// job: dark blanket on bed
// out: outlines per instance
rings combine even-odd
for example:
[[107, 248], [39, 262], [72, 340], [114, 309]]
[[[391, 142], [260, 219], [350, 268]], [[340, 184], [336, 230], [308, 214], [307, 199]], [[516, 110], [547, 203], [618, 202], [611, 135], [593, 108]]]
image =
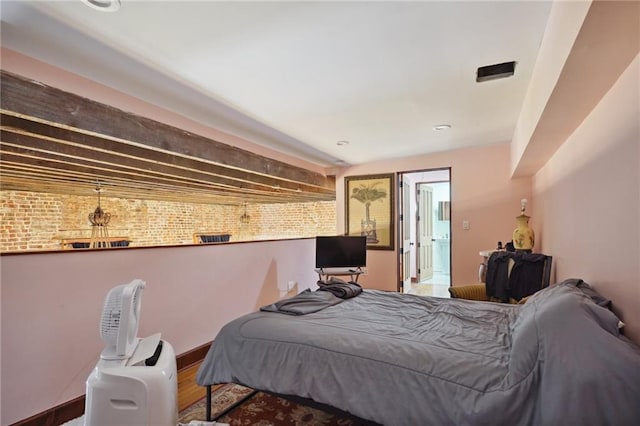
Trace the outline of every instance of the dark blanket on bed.
[[329, 281], [318, 281], [317, 284], [319, 288], [318, 291], [324, 291], [329, 292], [338, 297], [342, 299], [348, 299], [354, 297], [358, 295], [362, 292], [362, 287], [358, 284], [354, 282], [346, 282], [342, 280], [336, 279], [332, 277]]
[[340, 303], [344, 300], [337, 297], [329, 292], [313, 292], [307, 289], [294, 297], [279, 301], [269, 305], [260, 308], [261, 311], [282, 313], [290, 315], [303, 315], [319, 311], [328, 307]]

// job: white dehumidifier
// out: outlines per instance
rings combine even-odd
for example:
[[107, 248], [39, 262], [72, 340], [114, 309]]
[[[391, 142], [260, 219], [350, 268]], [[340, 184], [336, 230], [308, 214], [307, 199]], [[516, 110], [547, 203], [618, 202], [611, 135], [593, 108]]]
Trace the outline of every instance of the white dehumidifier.
[[96, 366], [86, 382], [85, 426], [135, 426], [158, 425], [175, 426], [177, 422], [177, 373], [175, 352], [168, 342], [161, 340], [159, 333], [143, 339], [136, 338], [141, 300], [141, 293], [145, 286], [145, 282], [135, 279], [132, 283], [115, 287], [109, 293], [105, 301], [101, 322], [101, 336], [106, 345]]

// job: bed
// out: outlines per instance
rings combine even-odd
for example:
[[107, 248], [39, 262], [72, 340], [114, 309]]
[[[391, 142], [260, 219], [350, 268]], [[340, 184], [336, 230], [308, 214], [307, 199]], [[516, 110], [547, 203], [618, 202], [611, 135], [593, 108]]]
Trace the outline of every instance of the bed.
[[216, 338], [197, 374], [197, 383], [210, 389], [213, 384], [233, 382], [269, 392], [303, 397], [347, 411], [361, 418], [385, 425], [468, 425], [635, 424], [640, 418], [640, 349], [620, 333], [619, 320], [607, 307], [610, 303], [580, 279], [565, 281], [537, 292], [521, 305], [426, 297], [365, 289], [359, 296], [304, 313], [310, 304], [303, 305], [303, 314], [259, 311], [239, 318], [225, 325]]

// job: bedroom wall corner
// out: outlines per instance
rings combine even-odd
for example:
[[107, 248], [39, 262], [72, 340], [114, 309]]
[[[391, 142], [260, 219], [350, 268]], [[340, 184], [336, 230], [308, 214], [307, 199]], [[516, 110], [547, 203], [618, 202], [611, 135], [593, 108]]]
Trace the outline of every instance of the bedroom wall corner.
[[640, 111], [640, 54], [635, 59], [590, 114], [533, 179], [533, 194], [536, 201], [533, 216], [540, 217], [539, 228], [543, 250], [553, 256], [558, 281], [569, 278], [582, 278], [604, 296], [613, 301], [614, 310], [626, 324], [625, 334], [636, 342], [640, 343], [640, 242]]
[[[510, 178], [510, 147], [508, 142], [477, 147], [461, 149], [420, 156], [396, 159], [354, 166], [343, 170], [336, 177], [336, 204], [338, 220], [338, 233], [344, 232], [345, 208], [344, 177], [371, 174], [404, 172], [451, 167], [451, 245], [452, 285], [462, 285], [478, 283], [479, 251], [494, 248], [499, 240], [504, 242], [509, 240], [516, 225], [515, 217], [520, 213], [520, 199], [525, 198], [531, 200], [531, 177]], [[365, 287], [393, 291], [397, 290], [398, 276], [397, 265], [398, 245], [396, 240], [393, 251], [369, 250], [367, 254], [368, 274], [360, 279]], [[463, 230], [462, 220], [469, 220], [470, 230]]]

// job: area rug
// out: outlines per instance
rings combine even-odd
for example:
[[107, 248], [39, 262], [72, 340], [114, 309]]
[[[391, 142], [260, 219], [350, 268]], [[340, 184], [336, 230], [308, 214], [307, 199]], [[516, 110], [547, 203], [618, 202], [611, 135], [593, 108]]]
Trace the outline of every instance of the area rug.
[[[216, 421], [234, 426], [244, 425], [275, 426], [285, 425], [324, 426], [373, 426], [375, 423], [360, 419], [345, 412], [307, 400], [257, 391], [247, 387], [235, 384], [225, 384], [212, 393], [212, 414], [214, 418], [221, 413], [226, 411], [235, 404], [238, 404]], [[206, 420], [206, 397], [191, 406], [181, 411], [179, 415], [179, 423], [185, 424], [195, 420]]]

